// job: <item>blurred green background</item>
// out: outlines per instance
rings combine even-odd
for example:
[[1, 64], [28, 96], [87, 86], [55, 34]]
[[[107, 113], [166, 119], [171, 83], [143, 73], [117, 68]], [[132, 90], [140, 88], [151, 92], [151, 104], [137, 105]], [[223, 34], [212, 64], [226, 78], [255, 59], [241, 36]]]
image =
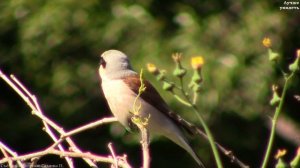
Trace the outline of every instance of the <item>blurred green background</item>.
[[[283, 80], [279, 68], [267, 60], [267, 49], [262, 46], [261, 41], [266, 35], [274, 41], [272, 48], [281, 54], [280, 66], [285, 72], [288, 64], [294, 60], [296, 49], [300, 47], [299, 11], [278, 10], [284, 1], [264, 1], [202, 0], [173, 0], [116, 1], [92, 0], [88, 1], [62, 0], [41, 1], [37, 0], [1, 0], [0, 5], [0, 69], [7, 74], [14, 73], [37, 96], [45, 113], [68, 130], [111, 114], [99, 88], [100, 84], [97, 72], [99, 64], [99, 54], [108, 49], [118, 49], [130, 56], [134, 68], [138, 71], [150, 62], [165, 70], [171, 77], [174, 66], [171, 54], [175, 52], [183, 52], [184, 66], [189, 68], [191, 56], [201, 55], [206, 59], [203, 70], [204, 80], [203, 89], [199, 97], [198, 104], [217, 141], [232, 150], [243, 161], [253, 167], [258, 167], [262, 160], [269, 132], [269, 122], [274, 110], [269, 104], [272, 83], [282, 86]], [[19, 154], [31, 152], [50, 146], [51, 141], [47, 134], [41, 130], [41, 121], [31, 115], [30, 110], [22, 100], [0, 79], [0, 140], [13, 148]], [[107, 143], [112, 142], [118, 154], [126, 153], [131, 164], [135, 167], [139, 167], [141, 160], [138, 136], [124, 131], [120, 124], [111, 124], [76, 135], [74, 139], [83, 150], [105, 155], [109, 154]], [[283, 124], [274, 144], [273, 157], [277, 148], [288, 148], [287, 160], [291, 159], [300, 143], [299, 119], [300, 106], [294, 95], [300, 94], [300, 83], [298, 77], [290, 87], [281, 120]], [[171, 142], [163, 138], [156, 138], [151, 146], [152, 167], [196, 167], [195, 163], [189, 155]], [[169, 93], [163, 91], [153, 76], [146, 72], [146, 76], [156, 87], [171, 107], [189, 121], [198, 122], [192, 111], [178, 103]], [[208, 167], [215, 167], [209, 144], [200, 138], [191, 138], [191, 143]], [[66, 163], [58, 157], [49, 156], [41, 159], [40, 163]], [[227, 158], [223, 157], [226, 167], [234, 167]], [[75, 161], [79, 168], [87, 166], [80, 160]], [[274, 165], [275, 161], [272, 156], [270, 165]], [[291, 129], [295, 132], [289, 133], [287, 129]], [[106, 167], [110, 165], [100, 165]]]

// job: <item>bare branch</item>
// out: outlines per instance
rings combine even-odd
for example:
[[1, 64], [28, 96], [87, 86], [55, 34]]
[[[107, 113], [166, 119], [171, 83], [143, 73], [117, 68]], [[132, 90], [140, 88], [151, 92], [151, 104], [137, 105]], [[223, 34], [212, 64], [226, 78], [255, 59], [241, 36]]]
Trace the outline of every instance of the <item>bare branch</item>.
[[150, 168], [150, 160], [149, 143], [150, 143], [149, 138], [149, 134], [148, 129], [144, 126], [139, 125], [139, 128], [141, 132], [141, 136], [142, 138], [141, 142], [143, 154], [143, 168]]
[[[42, 122], [44, 126], [45, 131], [51, 138], [55, 142], [50, 147], [42, 151], [36, 152], [30, 154], [19, 156], [2, 143], [0, 143], [0, 147], [2, 152], [4, 156], [0, 161], [0, 163], [7, 163], [11, 165], [13, 161], [17, 161], [18, 165], [22, 168], [24, 167], [21, 161], [33, 159], [32, 163], [36, 162], [39, 158], [45, 155], [52, 154], [61, 156], [65, 158], [69, 167], [73, 168], [74, 166], [72, 159], [74, 157], [80, 157], [85, 160], [88, 165], [92, 167], [98, 167], [94, 162], [100, 162], [113, 163], [113, 160], [111, 158], [103, 157], [96, 155], [88, 153], [84, 153], [79, 149], [70, 136], [77, 134], [88, 129], [94, 128], [100, 125], [107, 123], [115, 122], [117, 120], [113, 117], [109, 118], [104, 118], [80, 127], [70, 131], [66, 133], [61, 126], [56, 123], [44, 115], [42, 110], [35, 95], [31, 94], [31, 93], [14, 75], [10, 75], [10, 78], [8, 77], [0, 70], [0, 76], [13, 90], [17, 92], [19, 96], [23, 99], [32, 110], [32, 114], [38, 117]], [[131, 166], [127, 163], [126, 156], [120, 158], [120, 164], [124, 165], [120, 167], [129, 167]], [[66, 148], [72, 151], [67, 151], [63, 145], [61, 144], [65, 139], [69, 146], [70, 147]], [[56, 134], [52, 131], [56, 131], [60, 136], [60, 138], [57, 138]], [[59, 150], [55, 149], [57, 146]], [[7, 154], [10, 153], [11, 157]]]
[[[12, 164], [13, 158], [11, 158], [14, 157], [18, 157], [18, 154], [12, 150], [7, 146], [1, 142], [0, 141], [0, 145], [1, 151], [5, 151], [3, 153], [6, 153], [6, 154], [3, 154], [6, 155], [7, 153], [6, 152], [8, 152], [11, 156], [13, 157], [11, 157], [7, 156], [9, 157], [4, 156], [6, 157], [4, 158], [9, 160], [6, 161], [9, 163], [10, 166]], [[22, 168], [24, 168], [24, 167], [23, 163], [19, 160], [16, 160], [18, 165]]]
[[[216, 145], [219, 150], [226, 156], [232, 161], [230, 162], [237, 164], [239, 167], [244, 168], [248, 168], [250, 167], [241, 161], [236, 157], [235, 156], [232, 151], [228, 150], [224, 147], [218, 143], [216, 141], [215, 143]], [[195, 127], [197, 133], [203, 137], [203, 138], [207, 139], [207, 135], [200, 129], [197, 127]]]
[[0, 149], [4, 156], [8, 161], [8, 163], [9, 167], [13, 167], [13, 162], [10, 158], [10, 157], [4, 148], [5, 147], [1, 147], [3, 146], [1, 141], [0, 143]]
[[106, 117], [108, 118], [103, 118], [85, 125], [72, 130], [62, 135], [64, 137], [66, 137], [74, 135], [89, 129], [98, 127], [98, 126], [109, 123], [119, 121], [114, 117]]
[[[60, 157], [64, 157], [81, 158], [85, 158], [90, 160], [94, 160], [96, 162], [110, 163], [110, 164], [114, 163], [114, 160], [112, 158], [98, 155], [87, 152], [83, 153], [73, 152], [65, 151], [63, 152], [59, 150], [53, 149], [48, 149], [44, 150], [28, 154], [24, 155], [16, 156], [9, 158], [13, 161], [17, 161], [21, 160], [26, 161], [24, 160], [29, 160], [32, 158], [41, 157], [49, 154], [56, 155]], [[118, 158], [118, 164], [120, 167], [127, 168], [131, 168], [131, 167], [125, 160], [124, 162], [124, 158], [120, 158], [119, 160]], [[4, 158], [0, 160], [0, 164], [6, 163], [8, 162], [8, 158]]]
[[55, 147], [65, 140], [65, 139], [70, 137], [71, 136], [87, 130], [90, 129], [95, 128], [101, 125], [113, 122], [115, 122], [118, 120], [114, 117], [106, 117], [108, 118], [103, 118], [98, 120], [94, 122], [92, 122], [83, 126], [81, 126], [70, 131], [65, 133], [62, 133], [60, 139], [55, 142], [51, 147], [53, 148]]
[[[0, 71], [0, 77], [5, 80], [5, 82], [9, 84], [19, 95], [27, 104], [32, 110], [33, 115], [39, 116], [39, 118], [41, 118], [43, 123], [45, 127], [45, 130], [54, 142], [58, 141], [57, 140], [57, 138], [48, 125], [48, 123], [51, 123], [51, 126], [55, 129], [61, 129], [61, 128], [54, 124], [51, 120], [44, 116], [42, 111], [37, 100], [35, 95], [31, 94], [28, 90], [14, 75], [10, 75], [10, 79], [4, 74]], [[66, 160], [69, 166], [69, 167], [73, 168], [74, 167], [73, 162], [71, 159], [71, 158], [66, 157]], [[61, 151], [65, 151], [64, 147], [61, 145], [58, 146]]]
[[118, 168], [118, 161], [113, 148], [112, 143], [110, 143], [109, 142], [108, 147], [112, 155], [112, 157], [114, 161], [113, 163], [114, 167], [114, 168]]

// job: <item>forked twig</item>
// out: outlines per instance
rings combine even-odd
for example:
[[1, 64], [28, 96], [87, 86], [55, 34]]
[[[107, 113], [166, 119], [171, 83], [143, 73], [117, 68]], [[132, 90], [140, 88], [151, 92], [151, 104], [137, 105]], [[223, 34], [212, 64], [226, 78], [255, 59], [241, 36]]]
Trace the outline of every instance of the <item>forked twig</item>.
[[[72, 158], [82, 158], [89, 166], [94, 167], [98, 166], [94, 163], [100, 161], [98, 162], [114, 163], [113, 159], [106, 157], [101, 157], [97, 155], [88, 153], [83, 153], [77, 146], [71, 138], [71, 136], [79, 133], [88, 129], [94, 128], [100, 125], [107, 123], [115, 122], [117, 120], [113, 117], [109, 118], [104, 118], [77, 128], [68, 132], [65, 132], [62, 127], [44, 115], [42, 110], [35, 95], [31, 94], [31, 93], [15, 76], [11, 75], [8, 78], [0, 69], [0, 76], [13, 90], [17, 92], [19, 96], [23, 99], [32, 110], [32, 114], [36, 116], [42, 120], [46, 132], [54, 142], [51, 146], [46, 149], [42, 151], [36, 152], [30, 154], [19, 156], [14, 152], [2, 143], [0, 143], [0, 148], [4, 156], [0, 161], [0, 163], [7, 163], [11, 166], [13, 161], [16, 161], [21, 168], [24, 168], [22, 161], [41, 157], [42, 156], [50, 154], [58, 155], [66, 159], [68, 166], [72, 168], [74, 167], [74, 162], [73, 164]], [[127, 162], [126, 157], [120, 157], [121, 162], [117, 162], [119, 166], [128, 168], [131, 167]], [[70, 147], [66, 148], [72, 151], [67, 151], [61, 143], [65, 140]], [[57, 139], [57, 135], [52, 131], [56, 131], [61, 137]], [[59, 150], [55, 149], [57, 146]], [[11, 156], [7, 155], [10, 154]]]

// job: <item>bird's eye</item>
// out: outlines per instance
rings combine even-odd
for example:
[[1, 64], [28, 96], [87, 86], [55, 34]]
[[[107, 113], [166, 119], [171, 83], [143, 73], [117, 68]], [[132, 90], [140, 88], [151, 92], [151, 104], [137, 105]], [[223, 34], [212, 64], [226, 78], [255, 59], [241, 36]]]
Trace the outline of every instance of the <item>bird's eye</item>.
[[102, 68], [105, 68], [106, 64], [105, 60], [101, 57], [100, 58], [100, 65], [104, 67]]

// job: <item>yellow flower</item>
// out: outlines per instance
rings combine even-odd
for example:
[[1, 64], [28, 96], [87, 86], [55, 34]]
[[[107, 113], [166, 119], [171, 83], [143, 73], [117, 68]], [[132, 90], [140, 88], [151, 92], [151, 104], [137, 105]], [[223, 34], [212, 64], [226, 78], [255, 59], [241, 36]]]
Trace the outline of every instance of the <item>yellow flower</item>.
[[153, 64], [152, 63], [148, 63], [147, 66], [148, 71], [153, 74], [158, 74], [159, 72], [158, 68]]
[[282, 157], [287, 153], [286, 149], [279, 149], [277, 152], [277, 154], [275, 156], [276, 159], [278, 159]]
[[266, 37], [265, 37], [262, 42], [263, 46], [267, 47], [265, 48], [270, 48], [272, 46], [272, 42], [270, 38]]
[[191, 62], [192, 68], [197, 70], [200, 69], [201, 69], [202, 65], [203, 67], [204, 61], [204, 60], [202, 56], [196, 56], [191, 58]]
[[297, 155], [299, 155], [300, 157], [300, 147], [298, 147], [297, 151]]
[[300, 58], [300, 49], [297, 49], [296, 54], [297, 58]]

